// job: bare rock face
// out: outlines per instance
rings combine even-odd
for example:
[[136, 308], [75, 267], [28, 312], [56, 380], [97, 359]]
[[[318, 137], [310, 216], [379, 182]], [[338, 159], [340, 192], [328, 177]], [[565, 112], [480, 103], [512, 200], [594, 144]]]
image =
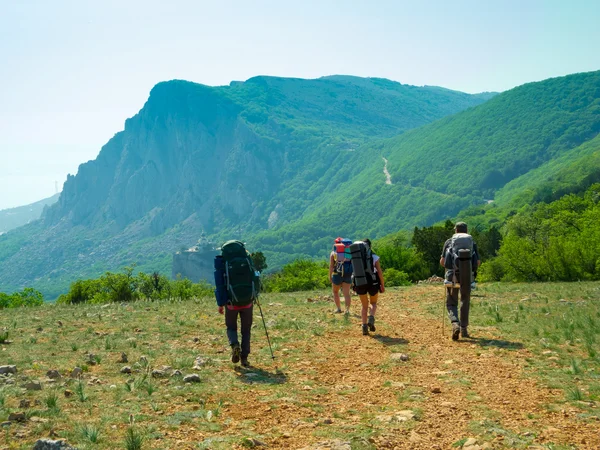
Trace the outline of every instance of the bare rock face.
[[184, 278], [187, 278], [195, 282], [202, 280], [210, 280], [213, 275], [214, 267], [214, 257], [220, 253], [214, 249], [196, 250], [194, 247], [184, 251], [178, 252], [173, 255], [172, 270], [172, 277], [174, 278], [179, 275]]

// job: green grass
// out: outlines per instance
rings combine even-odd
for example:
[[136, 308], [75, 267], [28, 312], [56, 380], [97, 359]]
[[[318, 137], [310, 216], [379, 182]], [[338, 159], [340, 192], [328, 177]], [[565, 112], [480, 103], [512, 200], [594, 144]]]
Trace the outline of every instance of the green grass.
[[[352, 448], [376, 448], [369, 440], [379, 432], [405, 430], [427, 422], [432, 397], [427, 387], [420, 386], [408, 377], [393, 378], [387, 374], [397, 366], [386, 360], [368, 370], [381, 374], [379, 386], [394, 404], [384, 411], [376, 404], [332, 411], [322, 399], [327, 398], [337, 406], [351, 402], [363, 389], [340, 379], [323, 384], [314, 365], [323, 361], [332, 336], [343, 337], [349, 355], [361, 343], [357, 317], [345, 318], [330, 314], [332, 303], [305, 301], [325, 293], [266, 294], [261, 301], [276, 357], [272, 362], [258, 310], [253, 331], [251, 361], [255, 366], [249, 370], [232, 369], [222, 316], [217, 314], [213, 299], [200, 299], [190, 302], [140, 302], [103, 308], [95, 305], [68, 306], [47, 304], [36, 308], [3, 311], [0, 327], [9, 326], [13, 342], [2, 352], [6, 362], [18, 365], [19, 376], [41, 380], [50, 368], [62, 372], [61, 385], [27, 393], [27, 398], [45, 406], [30, 413], [49, 420], [31, 428], [26, 438], [18, 438], [16, 426], [5, 430], [6, 448], [30, 448], [35, 439], [55, 429], [75, 447], [107, 450], [114, 448], [177, 448], [178, 429], [194, 430], [197, 448], [225, 449], [242, 444], [247, 437], [268, 441], [282, 436], [277, 428], [256, 436], [256, 418], [238, 418], [232, 428], [232, 410], [237, 408], [250, 413], [254, 407], [271, 404], [273, 416], [285, 417], [290, 410], [301, 411], [307, 439], [341, 439], [352, 443]], [[579, 410], [578, 421], [595, 421], [598, 414], [592, 403], [600, 401], [600, 361], [588, 353], [596, 347], [600, 321], [598, 299], [600, 283], [549, 284], [482, 284], [474, 294], [471, 321], [474, 335], [478, 337], [476, 352], [498, 352], [504, 359], [523, 350], [528, 352], [523, 374], [564, 392], [548, 407], [560, 411], [567, 407]], [[485, 396], [477, 394], [478, 380], [466, 370], [448, 367], [448, 373], [437, 376], [443, 389], [463, 390], [472, 413], [488, 421], [479, 431], [488, 437], [500, 433], [518, 449], [529, 441], [502, 426], [501, 415], [485, 405]], [[384, 339], [367, 341], [387, 352], [410, 351], [412, 343], [397, 343], [383, 318], [377, 326]], [[438, 324], [440, 309], [424, 301], [422, 309], [406, 310], [399, 299], [397, 303], [382, 301], [385, 314], [432, 315]], [[17, 409], [22, 393], [17, 386], [1, 385], [0, 390], [0, 420]], [[164, 365], [186, 374], [198, 372], [203, 382], [196, 384], [184, 384], [181, 377], [152, 378], [151, 371]], [[409, 423], [389, 424], [374, 420], [377, 415], [398, 409], [412, 409], [417, 417]], [[421, 346], [406, 365], [417, 365], [435, 350]], [[127, 353], [133, 374], [121, 374], [121, 352]], [[199, 372], [191, 369], [198, 355], [210, 360]], [[86, 368], [80, 380], [67, 378], [73, 367]], [[88, 353], [97, 355], [102, 364], [84, 366]], [[393, 295], [411, 297], [419, 288], [404, 288]], [[326, 415], [335, 421], [326, 427], [319, 421]], [[59, 330], [51, 327], [60, 319], [64, 324]], [[565, 340], [564, 329], [571, 329], [571, 339]], [[32, 335], [39, 337], [35, 345], [29, 341]], [[74, 394], [67, 397], [62, 394], [67, 389]], [[519, 321], [510, 320], [518, 311]], [[506, 320], [497, 322], [496, 313]]]
[[[580, 402], [597, 382], [600, 371], [600, 360], [597, 356], [597, 337], [600, 311], [600, 288], [596, 282], [580, 282], [576, 283], [536, 283], [524, 284], [496, 283], [482, 284], [472, 295], [471, 323], [483, 334], [488, 326], [494, 328], [493, 334], [502, 338], [480, 339], [482, 347], [501, 347], [512, 349], [524, 348], [536, 356], [527, 359], [526, 373], [530, 376], [537, 378], [550, 387], [562, 389], [565, 393], [563, 402]], [[502, 320], [518, 314], [519, 320]], [[578, 386], [572, 386], [575, 379]]]

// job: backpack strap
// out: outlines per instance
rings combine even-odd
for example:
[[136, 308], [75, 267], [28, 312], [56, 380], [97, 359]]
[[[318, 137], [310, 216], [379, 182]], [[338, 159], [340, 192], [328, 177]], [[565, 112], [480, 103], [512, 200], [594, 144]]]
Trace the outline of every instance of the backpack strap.
[[247, 257], [248, 264], [251, 271], [252, 283], [252, 299], [254, 303], [257, 301], [258, 297], [254, 280], [255, 270], [253, 263], [250, 257]]
[[[230, 283], [229, 270], [229, 265], [227, 262], [225, 265], [226, 271], [227, 285], [227, 289], [229, 293], [230, 291], [233, 298], [236, 302], [238, 301], [234, 291]], [[227, 302], [231, 304], [231, 301]]]

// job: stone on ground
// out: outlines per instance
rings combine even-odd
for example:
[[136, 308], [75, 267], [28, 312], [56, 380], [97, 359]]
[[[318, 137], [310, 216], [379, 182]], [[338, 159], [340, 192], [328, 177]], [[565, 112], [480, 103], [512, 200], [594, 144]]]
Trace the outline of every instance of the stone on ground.
[[196, 374], [189, 374], [191, 375], [186, 375], [183, 379], [184, 382], [197, 383], [201, 381], [200, 377]]
[[15, 365], [6, 365], [4, 366], [0, 366], [0, 374], [15, 374], [17, 373], [17, 369]]
[[62, 440], [39, 439], [34, 445], [33, 450], [77, 450], [76, 448], [69, 445]]

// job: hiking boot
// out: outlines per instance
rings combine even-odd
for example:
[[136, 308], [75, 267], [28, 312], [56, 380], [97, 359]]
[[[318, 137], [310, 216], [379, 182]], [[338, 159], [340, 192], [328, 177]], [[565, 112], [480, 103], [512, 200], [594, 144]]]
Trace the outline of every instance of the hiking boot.
[[458, 323], [454, 322], [453, 324], [452, 322], [452, 340], [457, 341], [459, 338], [460, 331], [460, 327]]
[[350, 314], [350, 309], [346, 309], [344, 314], [347, 316], [351, 315]]
[[471, 290], [476, 290], [477, 286], [477, 284], [474, 280], [471, 284]]
[[250, 364], [247, 358], [248, 357], [242, 357], [241, 360], [241, 366], [246, 367], [250, 367]]
[[232, 347], [232, 355], [231, 359], [232, 363], [237, 363], [240, 361], [241, 349], [239, 344], [233, 344]]
[[342, 312], [342, 310], [340, 309], [335, 310], [333, 313], [336, 314], [341, 314]]
[[371, 316], [368, 316], [368, 327], [371, 332], [375, 332], [376, 331], [375, 324], [375, 318], [373, 315], [369, 315]]
[[369, 330], [367, 324], [363, 324], [362, 327], [362, 334], [365, 335], [369, 335]]
[[460, 334], [462, 338], [470, 338], [470, 336], [466, 327], [461, 327]]

